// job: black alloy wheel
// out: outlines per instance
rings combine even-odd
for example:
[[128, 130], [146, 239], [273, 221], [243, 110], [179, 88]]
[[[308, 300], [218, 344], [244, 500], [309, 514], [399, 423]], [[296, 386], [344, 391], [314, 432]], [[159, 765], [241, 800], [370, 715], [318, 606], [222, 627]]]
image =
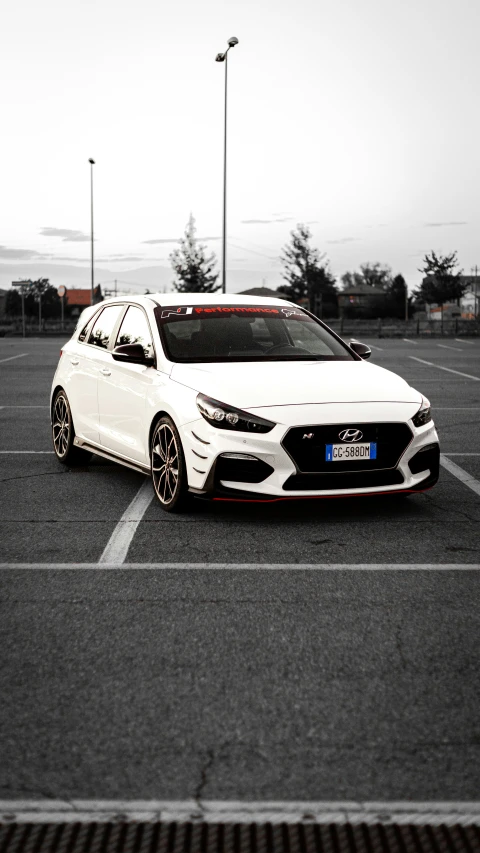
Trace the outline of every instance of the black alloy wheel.
[[153, 431], [151, 445], [151, 467], [153, 484], [158, 499], [163, 509], [169, 512], [181, 512], [188, 508], [190, 501], [188, 490], [186, 467], [180, 438], [177, 430], [173, 422], [168, 416], [164, 416], [157, 423]]
[[86, 465], [91, 458], [92, 454], [75, 446], [74, 441], [75, 434], [72, 415], [67, 396], [63, 390], [59, 390], [55, 397], [52, 409], [52, 438], [55, 453], [59, 462], [63, 464], [71, 466]]

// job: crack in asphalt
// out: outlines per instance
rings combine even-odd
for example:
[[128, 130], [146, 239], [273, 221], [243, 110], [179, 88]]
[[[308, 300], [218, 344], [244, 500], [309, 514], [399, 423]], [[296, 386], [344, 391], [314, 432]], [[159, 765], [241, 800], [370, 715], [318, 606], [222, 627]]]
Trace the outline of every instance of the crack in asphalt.
[[403, 648], [403, 643], [402, 632], [405, 620], [405, 617], [400, 619], [396, 626], [395, 637], [396, 648], [399, 656], [402, 668], [405, 670], [408, 668], [408, 662], [405, 656]]
[[47, 472], [43, 472], [39, 474], [32, 474], [17, 476], [9, 478], [1, 479], [0, 482], [4, 483], [9, 482], [28, 479], [44, 477], [59, 476], [68, 473], [66, 469], [65, 471]]
[[202, 801], [203, 793], [209, 781], [208, 775], [215, 761], [215, 755], [213, 749], [209, 748], [206, 753], [207, 758], [201, 768], [199, 782], [195, 790], [194, 798], [201, 812], [204, 813], [204, 807]]
[[439, 510], [443, 515], [447, 514], [448, 515], [455, 514], [466, 519], [468, 521], [476, 523], [480, 522], [480, 518], [473, 517], [459, 507], [457, 506], [453, 506], [451, 502], [446, 506], [442, 506], [437, 500], [434, 496], [429, 496], [429, 502], [434, 508]]

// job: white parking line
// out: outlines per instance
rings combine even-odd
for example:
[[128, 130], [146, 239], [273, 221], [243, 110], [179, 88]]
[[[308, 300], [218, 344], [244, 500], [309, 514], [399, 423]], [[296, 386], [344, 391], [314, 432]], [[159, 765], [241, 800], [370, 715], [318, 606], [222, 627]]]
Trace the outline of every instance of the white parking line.
[[179, 800], [83, 800], [71, 799], [67, 801], [59, 800], [0, 800], [0, 812], [8, 817], [5, 823], [23, 823], [117, 822], [121, 814], [122, 821], [157, 822], [202, 820], [208, 823], [301, 823], [305, 821], [324, 824], [328, 823], [420, 825], [425, 824], [436, 826], [458, 824], [465, 826], [478, 823], [480, 819], [480, 802], [470, 801], [370, 801], [365, 802], [347, 801], [272, 801], [243, 800], [239, 801]]
[[377, 346], [372, 344], [368, 344], [368, 346], [372, 349], [380, 351], [384, 351], [382, 350], [384, 349]]
[[23, 450], [1, 450], [0, 454], [4, 455], [27, 454], [38, 454], [45, 455], [54, 454], [54, 451], [45, 451]]
[[410, 340], [412, 339], [403, 338], [402, 340], [405, 342], [411, 343], [415, 345], [418, 345], [418, 341]]
[[437, 345], [438, 347], [456, 351], [462, 351], [462, 349], [446, 345], [438, 344]]
[[331, 572], [344, 571], [352, 572], [359, 571], [427, 571], [431, 572], [444, 571], [480, 571], [480, 564], [475, 563], [415, 564], [376, 563], [372, 564], [345, 564], [321, 563], [317, 564], [295, 563], [279, 564], [259, 563], [126, 563], [118, 562], [87, 563], [0, 563], [0, 571], [35, 570], [61, 571], [70, 570], [75, 571], [104, 570], [147, 571], [268, 571], [327, 571]]
[[480, 453], [476, 452], [451, 452], [446, 453], [443, 453], [443, 455], [448, 457], [453, 456], [471, 456], [476, 457], [480, 456]]
[[476, 381], [480, 381], [480, 377], [475, 376], [468, 374], [452, 369], [432, 363], [428, 361], [412, 356], [407, 356], [411, 359], [429, 366], [431, 366], [448, 372], [462, 376]]
[[472, 341], [467, 340], [463, 339], [454, 339], [458, 342], [465, 343], [470, 345], [474, 345], [475, 347], [475, 343]]
[[29, 353], [24, 353], [22, 354], [15, 355], [7, 358], [0, 359], [0, 363], [6, 362], [12, 360], [19, 358], [24, 357], [29, 355]]
[[145, 514], [154, 496], [154, 492], [151, 480], [148, 478], [142, 485], [136, 495], [123, 514], [115, 528], [99, 560], [99, 564], [122, 564], [127, 556], [128, 550], [137, 528]]
[[447, 470], [477, 494], [480, 495], [480, 482], [474, 477], [448, 458], [444, 454], [440, 454], [440, 464]]

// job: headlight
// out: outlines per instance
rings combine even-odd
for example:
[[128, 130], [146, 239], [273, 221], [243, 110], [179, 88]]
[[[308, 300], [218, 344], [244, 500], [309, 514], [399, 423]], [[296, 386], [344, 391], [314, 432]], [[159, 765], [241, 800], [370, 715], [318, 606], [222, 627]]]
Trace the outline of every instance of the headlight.
[[420, 427], [424, 425], [432, 420], [431, 413], [430, 402], [426, 398], [422, 398], [422, 403], [418, 411], [412, 419], [413, 423], [416, 427]]
[[275, 423], [218, 401], [203, 394], [198, 394], [196, 401], [199, 410], [201, 414], [209, 423], [218, 428], [239, 431], [259, 433], [266, 433], [272, 430], [275, 425]]

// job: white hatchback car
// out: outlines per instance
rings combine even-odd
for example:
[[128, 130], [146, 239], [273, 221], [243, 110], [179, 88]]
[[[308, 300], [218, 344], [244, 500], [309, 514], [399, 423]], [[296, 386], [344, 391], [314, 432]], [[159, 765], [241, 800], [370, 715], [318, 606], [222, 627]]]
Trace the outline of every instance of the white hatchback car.
[[63, 348], [51, 391], [52, 440], [58, 460], [68, 465], [85, 464], [92, 452], [152, 476], [155, 491], [164, 510], [183, 510], [191, 494], [221, 500], [275, 501], [296, 498], [359, 496], [393, 493], [406, 495], [432, 488], [439, 475], [439, 444], [428, 401], [397, 374], [367, 362], [371, 349], [357, 341], [345, 342], [316, 317], [292, 303], [281, 300], [225, 295], [172, 293], [113, 299], [85, 310], [72, 337]]

